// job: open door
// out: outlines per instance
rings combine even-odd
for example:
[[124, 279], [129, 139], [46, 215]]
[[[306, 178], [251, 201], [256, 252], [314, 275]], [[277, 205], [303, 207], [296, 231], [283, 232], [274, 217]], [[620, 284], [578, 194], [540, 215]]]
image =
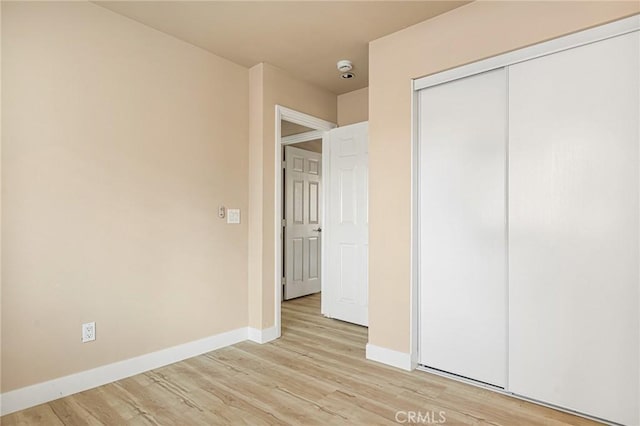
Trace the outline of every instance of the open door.
[[321, 164], [322, 154], [288, 146], [285, 149], [285, 243], [284, 247], [285, 265], [284, 299], [286, 300], [310, 294], [321, 292], [321, 209], [322, 205], [321, 192]]
[[365, 326], [368, 326], [368, 122], [332, 129], [325, 137], [327, 175], [325, 190], [326, 201], [325, 205], [327, 232], [325, 236], [325, 274], [323, 287], [322, 308], [323, 314], [329, 317]]

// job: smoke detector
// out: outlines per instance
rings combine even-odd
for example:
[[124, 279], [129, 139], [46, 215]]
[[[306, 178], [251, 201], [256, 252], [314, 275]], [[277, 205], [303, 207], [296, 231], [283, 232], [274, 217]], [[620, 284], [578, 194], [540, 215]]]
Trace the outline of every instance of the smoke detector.
[[341, 60], [337, 62], [337, 69], [342, 73], [346, 73], [352, 70], [353, 69], [352, 62], [349, 60]]

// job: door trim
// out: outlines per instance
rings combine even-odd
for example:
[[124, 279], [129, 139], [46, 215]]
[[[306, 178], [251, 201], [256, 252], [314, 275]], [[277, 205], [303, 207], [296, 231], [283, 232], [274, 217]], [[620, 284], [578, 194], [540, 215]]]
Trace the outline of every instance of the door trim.
[[415, 89], [414, 80], [411, 83], [411, 205], [410, 212], [411, 222], [410, 243], [411, 241], [410, 274], [410, 368], [412, 370], [418, 367], [419, 354], [419, 338], [420, 306], [419, 302], [420, 298], [419, 288], [420, 278], [420, 236], [421, 234], [419, 216], [420, 212], [420, 201], [421, 203], [419, 181], [420, 183], [420, 157], [419, 122], [420, 114], [418, 96], [419, 91]]
[[[275, 247], [274, 254], [274, 279], [275, 291], [274, 304], [276, 337], [281, 337], [281, 315], [282, 285], [281, 280], [283, 276], [282, 264], [283, 260], [283, 235], [282, 228], [283, 210], [282, 205], [283, 195], [282, 150], [285, 145], [302, 142], [303, 140], [283, 139], [281, 133], [281, 121], [284, 120], [307, 127], [319, 132], [310, 132], [306, 133], [308, 140], [318, 139], [318, 135], [322, 136], [325, 132], [337, 127], [336, 124], [301, 112], [290, 109], [280, 105], [275, 105], [275, 138], [274, 173], [275, 177], [274, 202], [275, 209], [274, 220], [274, 243]], [[322, 170], [324, 181], [327, 171], [325, 165], [326, 156], [325, 141], [323, 137]], [[325, 257], [323, 240], [321, 237], [321, 276], [324, 276], [324, 262], [322, 261]], [[324, 216], [326, 211], [323, 207], [321, 219], [323, 227], [325, 223]], [[324, 194], [324, 185], [320, 185], [323, 203], [325, 199]]]

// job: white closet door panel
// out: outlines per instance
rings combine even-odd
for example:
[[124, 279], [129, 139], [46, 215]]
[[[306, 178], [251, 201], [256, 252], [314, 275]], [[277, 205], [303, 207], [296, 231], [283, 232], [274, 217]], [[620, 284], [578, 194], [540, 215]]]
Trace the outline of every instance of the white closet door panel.
[[498, 386], [506, 386], [506, 336], [507, 330], [505, 181], [506, 177], [506, 72], [501, 69], [429, 88], [420, 92], [420, 120], [421, 268], [419, 348], [421, 364]]
[[515, 393], [628, 425], [639, 424], [639, 260], [639, 156], [640, 41], [637, 32], [511, 66], [509, 70], [510, 135], [509, 194], [509, 260], [510, 270], [509, 389]]

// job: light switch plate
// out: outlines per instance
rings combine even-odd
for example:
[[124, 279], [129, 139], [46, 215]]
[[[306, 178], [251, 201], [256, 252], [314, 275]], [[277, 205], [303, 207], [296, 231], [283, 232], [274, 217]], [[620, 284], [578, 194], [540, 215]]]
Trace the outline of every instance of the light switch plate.
[[239, 224], [240, 222], [240, 209], [227, 209], [227, 223], [230, 224]]

